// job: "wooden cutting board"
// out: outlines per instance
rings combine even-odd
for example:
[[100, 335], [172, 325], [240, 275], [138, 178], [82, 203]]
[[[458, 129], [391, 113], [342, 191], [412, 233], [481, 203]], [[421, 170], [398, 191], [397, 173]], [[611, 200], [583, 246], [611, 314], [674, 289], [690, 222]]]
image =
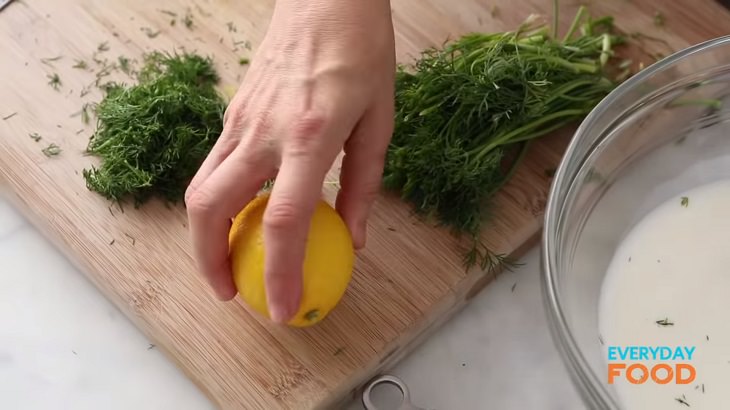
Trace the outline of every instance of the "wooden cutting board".
[[[222, 409], [336, 408], [373, 375], [391, 366], [491, 280], [491, 276], [479, 271], [464, 272], [461, 247], [449, 234], [413, 217], [407, 206], [388, 194], [380, 197], [370, 219], [369, 246], [358, 255], [353, 281], [339, 307], [320, 325], [306, 330], [275, 327], [248, 312], [240, 301], [217, 303], [193, 267], [184, 210], [153, 203], [136, 210], [129, 207], [123, 212], [87, 190], [80, 172], [96, 160], [82, 154], [93, 128], [81, 122], [78, 113], [84, 103], [99, 101], [101, 94], [94, 88], [82, 98], [80, 91], [95, 79], [92, 72], [72, 68], [77, 58], [92, 64], [92, 56], [102, 42], [110, 49], [98, 55], [111, 61], [122, 55], [137, 60], [145, 50], [183, 48], [213, 55], [223, 78], [223, 90], [234, 90], [246, 68], [238, 65], [239, 57], [250, 57], [265, 33], [274, 0], [172, 0], [167, 2], [87, 0], [18, 0], [0, 13], [0, 153], [0, 180], [22, 211], [66, 253], [101, 291], [126, 314]], [[393, 0], [398, 59], [407, 62], [422, 49], [470, 31], [498, 31], [515, 29], [531, 12], [550, 16], [552, 1], [502, 0], [489, 2], [474, 0]], [[514, 179], [498, 194], [495, 221], [484, 231], [484, 239], [496, 251], [518, 256], [536, 241], [550, 180], [546, 172], [556, 166], [571, 133], [563, 132], [537, 142]], [[617, 15], [616, 25], [626, 32], [638, 31], [665, 39], [674, 50], [729, 32], [730, 13], [710, 0], [659, 1], [614, 0], [590, 4], [593, 14]], [[647, 54], [668, 51], [661, 42], [645, 41], [634, 52], [646, 66], [652, 61]], [[563, 2], [560, 27], [565, 31], [579, 3]], [[63, 150], [58, 156], [47, 157], [41, 150], [52, 142]], [[48, 76], [57, 73], [62, 83], [57, 91], [48, 85]], [[653, 25], [656, 10], [666, 18], [664, 28]], [[324, 186], [326, 199], [333, 200], [335, 186]], [[187, 12], [193, 19], [192, 29], [182, 23]], [[28, 136], [37, 132], [40, 142]]]

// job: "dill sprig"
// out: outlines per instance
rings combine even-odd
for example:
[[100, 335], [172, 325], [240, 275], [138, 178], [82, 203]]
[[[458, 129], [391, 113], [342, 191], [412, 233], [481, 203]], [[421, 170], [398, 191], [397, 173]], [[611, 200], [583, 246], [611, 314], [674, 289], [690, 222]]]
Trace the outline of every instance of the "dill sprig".
[[516, 31], [500, 33], [475, 33], [466, 35], [441, 47], [426, 49], [412, 66], [399, 66], [396, 78], [396, 108], [394, 133], [388, 149], [383, 178], [384, 188], [398, 191], [403, 199], [412, 204], [418, 214], [432, 217], [458, 234], [469, 234], [472, 244], [463, 259], [468, 268], [478, 262], [484, 270], [504, 267], [508, 259], [503, 255], [496, 255], [480, 242], [479, 235], [483, 220], [488, 216], [487, 205], [492, 196], [508, 181], [525, 154], [530, 141], [583, 117], [617, 85], [606, 74], [607, 63], [613, 55], [612, 47], [624, 39], [611, 34], [613, 21], [609, 16], [593, 20], [581, 6], [568, 32], [560, 39], [532, 16]]
[[106, 88], [106, 95], [95, 108], [97, 128], [90, 141], [87, 150], [101, 158], [101, 166], [82, 171], [88, 188], [111, 200], [120, 201], [131, 196], [137, 206], [155, 194], [173, 203], [181, 200], [186, 186], [221, 133], [225, 102], [214, 88], [219, 79], [211, 59], [188, 53], [171, 55], [160, 52], [144, 55], [144, 63], [137, 75], [138, 84], [130, 86], [111, 82]]

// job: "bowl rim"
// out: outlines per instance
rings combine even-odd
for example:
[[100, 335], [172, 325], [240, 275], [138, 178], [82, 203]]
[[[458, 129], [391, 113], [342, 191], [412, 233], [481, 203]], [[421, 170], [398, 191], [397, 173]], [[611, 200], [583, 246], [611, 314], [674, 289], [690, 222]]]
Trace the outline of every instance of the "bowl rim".
[[557, 168], [549, 190], [544, 213], [540, 247], [541, 263], [541, 285], [544, 305], [552, 338], [574, 385], [585, 404], [598, 409], [620, 409], [619, 405], [589, 365], [574, 336], [566, 317], [559, 296], [557, 272], [554, 259], [556, 246], [554, 233], [556, 232], [563, 205], [563, 199], [559, 195], [560, 190], [573, 184], [576, 176], [567, 174], [568, 163], [574, 159], [581, 143], [594, 128], [596, 124], [617, 99], [640, 86], [647, 79], [673, 66], [690, 55], [717, 47], [730, 46], [730, 34], [695, 44], [678, 51], [655, 63], [620, 84], [597, 104], [584, 119], [574, 133]]

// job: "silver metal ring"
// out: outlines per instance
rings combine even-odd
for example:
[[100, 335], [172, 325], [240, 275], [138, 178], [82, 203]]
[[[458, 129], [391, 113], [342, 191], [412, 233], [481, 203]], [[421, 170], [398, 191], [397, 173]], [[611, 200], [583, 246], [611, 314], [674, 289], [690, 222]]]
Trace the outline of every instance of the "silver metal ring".
[[384, 375], [372, 380], [363, 393], [362, 400], [364, 406], [366, 410], [378, 410], [371, 400], [371, 392], [376, 386], [387, 383], [395, 386], [402, 392], [402, 401], [401, 408], [406, 408], [410, 403], [410, 395], [407, 386], [397, 377], [390, 375]]

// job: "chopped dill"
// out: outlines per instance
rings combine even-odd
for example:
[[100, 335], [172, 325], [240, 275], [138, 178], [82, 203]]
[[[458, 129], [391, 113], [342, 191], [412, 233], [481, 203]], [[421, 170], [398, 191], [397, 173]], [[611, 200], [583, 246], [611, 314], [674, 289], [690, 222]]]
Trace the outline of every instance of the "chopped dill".
[[72, 68], [85, 70], [88, 68], [88, 64], [83, 60], [76, 60], [75, 64], [72, 67]]
[[97, 127], [86, 150], [100, 159], [100, 165], [82, 171], [88, 188], [111, 200], [120, 202], [126, 198], [134, 199], [135, 204], [140, 204], [155, 195], [172, 202], [181, 200], [188, 183], [221, 133], [226, 102], [215, 88], [219, 78], [210, 59], [194, 54], [170, 54], [155, 52], [144, 56], [143, 64], [136, 76], [137, 84], [129, 86], [115, 83], [106, 84], [104, 98], [96, 106]]
[[61, 152], [61, 148], [57, 145], [55, 143], [51, 143], [46, 147], [42, 149], [43, 154], [47, 156], [48, 157], [56, 156], [60, 154]]
[[47, 78], [49, 78], [49, 80], [48, 84], [57, 91], [62, 86], [62, 82], [58, 74], [56, 73], [55, 73], [51, 75], [47, 75]]

